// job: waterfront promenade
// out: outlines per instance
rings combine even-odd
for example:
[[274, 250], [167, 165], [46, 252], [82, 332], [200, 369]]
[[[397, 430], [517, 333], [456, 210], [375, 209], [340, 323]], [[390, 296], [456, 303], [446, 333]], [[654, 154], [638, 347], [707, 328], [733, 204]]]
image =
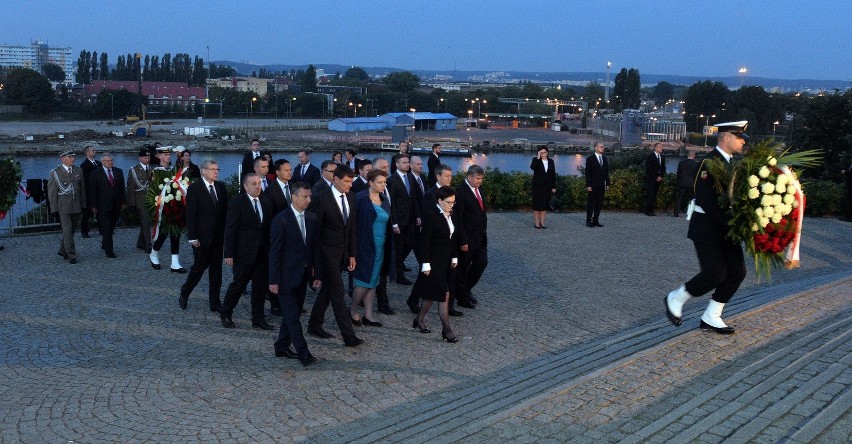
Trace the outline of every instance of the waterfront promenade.
[[[388, 292], [397, 315], [381, 317], [383, 328], [355, 327], [366, 344], [351, 350], [339, 340], [307, 339], [319, 363], [304, 370], [297, 362], [273, 356], [272, 346], [276, 333], [251, 328], [247, 296], [234, 314], [237, 330], [225, 330], [206, 304], [206, 278], [192, 294], [186, 312], [177, 307], [178, 289], [185, 276], [150, 269], [146, 255], [135, 248], [136, 229], [118, 229], [115, 260], [102, 254], [98, 237], [76, 240], [81, 263], [69, 266], [56, 253], [58, 233], [4, 238], [0, 262], [0, 442], [341, 442], [746, 442], [849, 442], [852, 424], [852, 224], [834, 219], [805, 219], [801, 270], [777, 270], [772, 283], [755, 284], [752, 264], [743, 286], [726, 309], [725, 320], [738, 329], [734, 336], [719, 336], [696, 329], [707, 298], [687, 303], [681, 328], [673, 327], [664, 317], [662, 297], [698, 270], [684, 218], [605, 212], [601, 218], [604, 228], [588, 229], [582, 213], [549, 214], [546, 230], [534, 230], [530, 213], [490, 213], [489, 267], [475, 292], [481, 304], [453, 321], [459, 344], [441, 342], [435, 312], [427, 320], [433, 334], [416, 333], [404, 304], [409, 288], [390, 283]], [[192, 264], [190, 248], [182, 245], [183, 265]], [[339, 336], [329, 312], [325, 329]]]

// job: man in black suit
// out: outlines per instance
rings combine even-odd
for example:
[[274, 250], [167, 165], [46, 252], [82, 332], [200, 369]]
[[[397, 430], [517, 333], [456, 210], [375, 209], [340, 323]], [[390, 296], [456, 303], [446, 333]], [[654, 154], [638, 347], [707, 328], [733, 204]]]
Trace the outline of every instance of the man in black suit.
[[186, 310], [189, 296], [200, 280], [205, 270], [208, 270], [209, 288], [209, 302], [211, 311], [218, 311], [221, 306], [220, 294], [222, 282], [223, 243], [226, 217], [228, 210], [228, 198], [225, 185], [218, 181], [219, 167], [214, 159], [203, 161], [201, 169], [202, 179], [191, 184], [187, 189], [186, 206], [187, 237], [193, 248], [194, 262], [180, 291], [179, 304], [182, 309]]
[[116, 258], [113, 243], [113, 233], [121, 210], [125, 205], [125, 188], [122, 170], [113, 166], [113, 158], [111, 154], [105, 152], [101, 157], [101, 167], [94, 170], [89, 177], [87, 195], [92, 213], [97, 216], [99, 231], [102, 237], [101, 246], [108, 258]]
[[405, 260], [413, 248], [415, 236], [415, 229], [420, 226], [420, 209], [416, 204], [415, 190], [416, 182], [410, 171], [410, 155], [406, 153], [400, 153], [393, 157], [396, 170], [387, 181], [387, 188], [391, 197], [391, 218], [396, 266], [396, 283], [403, 285], [410, 285], [413, 283], [404, 276], [405, 267]]
[[410, 160], [410, 168], [412, 175], [414, 178], [414, 188], [413, 186], [415, 202], [418, 207], [422, 209], [422, 201], [427, 189], [426, 178], [423, 173], [423, 164], [422, 159], [418, 156], [412, 156]]
[[354, 176], [354, 172], [344, 165], [339, 165], [335, 171], [333, 185], [331, 189], [316, 197], [309, 209], [316, 215], [319, 229], [319, 237], [323, 267], [322, 272], [323, 284], [312, 309], [308, 326], [308, 333], [321, 338], [334, 337], [322, 328], [327, 309], [330, 303], [345, 345], [353, 347], [361, 344], [363, 340], [355, 336], [349, 310], [343, 298], [344, 290], [341, 274], [344, 270], [351, 271], [355, 270], [356, 241], [355, 236], [356, 214], [354, 210], [354, 199], [349, 193]]
[[272, 326], [267, 323], [264, 312], [264, 305], [268, 284], [268, 266], [269, 228], [272, 217], [271, 203], [261, 194], [260, 177], [254, 173], [250, 173], [243, 177], [242, 185], [244, 192], [237, 195], [229, 204], [225, 227], [223, 252], [225, 264], [233, 267], [233, 279], [226, 292], [223, 303], [219, 311], [222, 323], [225, 328], [236, 328], [232, 318], [232, 313], [248, 283], [252, 282], [251, 301], [252, 326], [266, 330], [273, 330]]
[[674, 204], [673, 216], [678, 217], [685, 201], [688, 202], [693, 198], [693, 187], [699, 163], [695, 160], [696, 154], [694, 150], [690, 150], [687, 155], [687, 159], [680, 161], [678, 165], [676, 181], [677, 181], [678, 190]]
[[259, 139], [253, 138], [250, 143], [250, 149], [244, 155], [241, 165], [242, 165], [241, 174], [241, 179], [247, 174], [254, 172], [254, 161], [258, 158], [265, 155], [269, 157], [269, 161], [272, 162], [272, 156], [268, 150], [261, 150]]
[[[83, 172], [83, 187], [88, 189], [89, 176], [97, 169], [102, 166], [101, 162], [95, 159], [96, 153], [96, 149], [93, 143], [84, 144], [84, 151], [86, 158], [80, 165]], [[83, 202], [84, 208], [82, 208], [80, 229], [81, 229], [81, 238], [90, 238], [89, 220], [94, 216], [89, 206], [88, 202]]]
[[357, 151], [353, 149], [348, 149], [345, 153], [346, 160], [345, 162], [348, 167], [354, 171], [358, 170], [360, 159], [356, 157], [357, 155]]
[[707, 154], [700, 165], [695, 182], [695, 207], [690, 219], [688, 238], [693, 241], [700, 266], [700, 272], [687, 282], [668, 294], [664, 301], [668, 318], [676, 326], [681, 325], [682, 307], [690, 298], [701, 296], [713, 290], [713, 296], [701, 318], [700, 326], [702, 330], [715, 332], [721, 334], [734, 334], [734, 328], [726, 325], [721, 317], [724, 306], [732, 297], [746, 276], [743, 250], [741, 244], [727, 237], [728, 223], [731, 217], [730, 209], [719, 207], [719, 197], [716, 187], [715, 179], [707, 168], [707, 161], [718, 160], [724, 163], [730, 163], [733, 155], [741, 153], [748, 137], [744, 134], [748, 121], [718, 123], [718, 142], [716, 148]]
[[353, 195], [357, 195], [361, 191], [367, 188], [368, 186], [367, 174], [373, 169], [373, 165], [371, 160], [367, 159], [362, 159], [358, 161], [358, 169], [357, 167], [358, 176], [354, 179], [351, 191]]
[[429, 157], [427, 163], [428, 169], [427, 188], [434, 186], [437, 180], [436, 175], [438, 166], [442, 164], [439, 157], [442, 150], [441, 144], [435, 143], [432, 147], [432, 152]]
[[334, 173], [338, 165], [331, 160], [324, 160], [321, 165], [321, 179], [317, 181], [312, 187], [312, 196], [317, 196], [330, 189], [332, 185], [334, 177]]
[[[306, 211], [311, 202], [311, 190], [305, 182], [294, 183], [292, 195], [292, 204], [276, 215], [272, 223], [269, 259], [269, 290], [278, 297], [283, 313], [279, 334], [274, 346], [275, 355], [279, 357], [298, 358], [304, 366], [312, 365], [317, 360], [308, 349], [299, 319], [302, 305], [305, 299], [306, 285], [310, 282], [313, 288], [320, 288], [323, 277], [322, 259], [319, 244], [317, 218], [313, 213]], [[290, 347], [291, 342], [295, 348], [295, 353]]]
[[456, 203], [452, 212], [452, 219], [458, 231], [459, 257], [459, 263], [457, 274], [455, 298], [459, 306], [473, 309], [479, 301], [472, 295], [472, 290], [480, 279], [488, 263], [487, 252], [487, 215], [484, 204], [485, 198], [480, 189], [484, 175], [484, 170], [479, 165], [472, 165], [468, 168], [465, 181], [456, 187]]
[[292, 176], [292, 168], [288, 160], [282, 158], [276, 161], [273, 166], [276, 179], [269, 182], [268, 188], [261, 193], [268, 198], [272, 205], [272, 218], [285, 208], [289, 207], [292, 196], [291, 182]]
[[587, 209], [586, 227], [602, 227], [603, 225], [599, 223], [599, 217], [603, 202], [604, 195], [610, 184], [608, 159], [604, 156], [605, 147], [601, 141], [594, 144], [594, 153], [586, 158], [585, 169], [585, 178], [587, 193]]
[[660, 142], [654, 144], [654, 150], [646, 156], [645, 167], [645, 203], [644, 214], [648, 216], [656, 216], [655, 211], [657, 194], [666, 172], [665, 158], [662, 154], [663, 146]]
[[321, 174], [319, 169], [315, 166], [311, 165], [309, 153], [305, 150], [301, 150], [298, 152], [298, 156], [300, 163], [295, 168], [293, 174], [293, 182], [306, 182], [312, 187], [320, 178]]

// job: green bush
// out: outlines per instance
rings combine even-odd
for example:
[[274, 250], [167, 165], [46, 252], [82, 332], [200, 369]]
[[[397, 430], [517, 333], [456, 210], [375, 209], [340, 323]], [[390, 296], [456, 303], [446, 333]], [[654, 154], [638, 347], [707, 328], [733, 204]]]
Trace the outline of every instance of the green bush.
[[814, 180], [802, 183], [803, 190], [806, 196], [805, 214], [810, 216], [841, 215], [841, 202], [845, 200], [845, 196], [844, 187], [840, 184], [824, 180]]

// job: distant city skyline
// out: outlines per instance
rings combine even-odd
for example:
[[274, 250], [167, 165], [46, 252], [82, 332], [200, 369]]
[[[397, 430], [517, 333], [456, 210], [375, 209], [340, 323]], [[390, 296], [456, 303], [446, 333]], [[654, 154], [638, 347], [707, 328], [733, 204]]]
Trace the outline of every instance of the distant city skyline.
[[0, 44], [25, 45], [40, 39], [53, 46], [71, 47], [75, 61], [81, 50], [107, 52], [113, 65], [118, 55], [138, 52], [151, 55], [182, 52], [212, 60], [227, 60], [261, 64], [335, 64], [422, 70], [460, 70], [526, 72], [603, 72], [611, 60], [613, 76], [623, 67], [639, 69], [640, 73], [716, 77], [736, 76], [741, 67], [747, 67], [747, 76], [787, 79], [852, 80], [852, 31], [848, 25], [852, 3], [821, 0], [806, 2], [785, 0], [745, 2], [728, 1], [704, 2], [690, 0], [673, 3], [642, 1], [535, 3], [518, 7], [518, 1], [389, 1], [352, 2], [327, 0], [286, 2], [262, 0], [239, 3], [222, 0], [195, 2], [149, 0], [144, 6], [100, 0], [81, 3], [40, 0], [6, 0], [0, 23]]

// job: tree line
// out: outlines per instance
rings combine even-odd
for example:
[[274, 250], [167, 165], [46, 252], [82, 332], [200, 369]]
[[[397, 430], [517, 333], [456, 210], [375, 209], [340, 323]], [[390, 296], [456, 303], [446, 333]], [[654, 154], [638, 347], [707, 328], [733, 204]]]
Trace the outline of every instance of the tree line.
[[[109, 67], [109, 55], [105, 52], [90, 51], [82, 50], [78, 58], [75, 79], [77, 83], [87, 84], [97, 80], [109, 80], [138, 81], [141, 74], [143, 80], [147, 81], [168, 82], [182, 82], [190, 86], [204, 86], [208, 77], [208, 71], [205, 67], [204, 59], [198, 56], [191, 56], [186, 53], [178, 53], [174, 55], [166, 53], [161, 56], [135, 54], [119, 55], [113, 68]], [[216, 67], [217, 71], [220, 69], [226, 72], [232, 72], [232, 69]], [[211, 72], [215, 66], [211, 66]]]

